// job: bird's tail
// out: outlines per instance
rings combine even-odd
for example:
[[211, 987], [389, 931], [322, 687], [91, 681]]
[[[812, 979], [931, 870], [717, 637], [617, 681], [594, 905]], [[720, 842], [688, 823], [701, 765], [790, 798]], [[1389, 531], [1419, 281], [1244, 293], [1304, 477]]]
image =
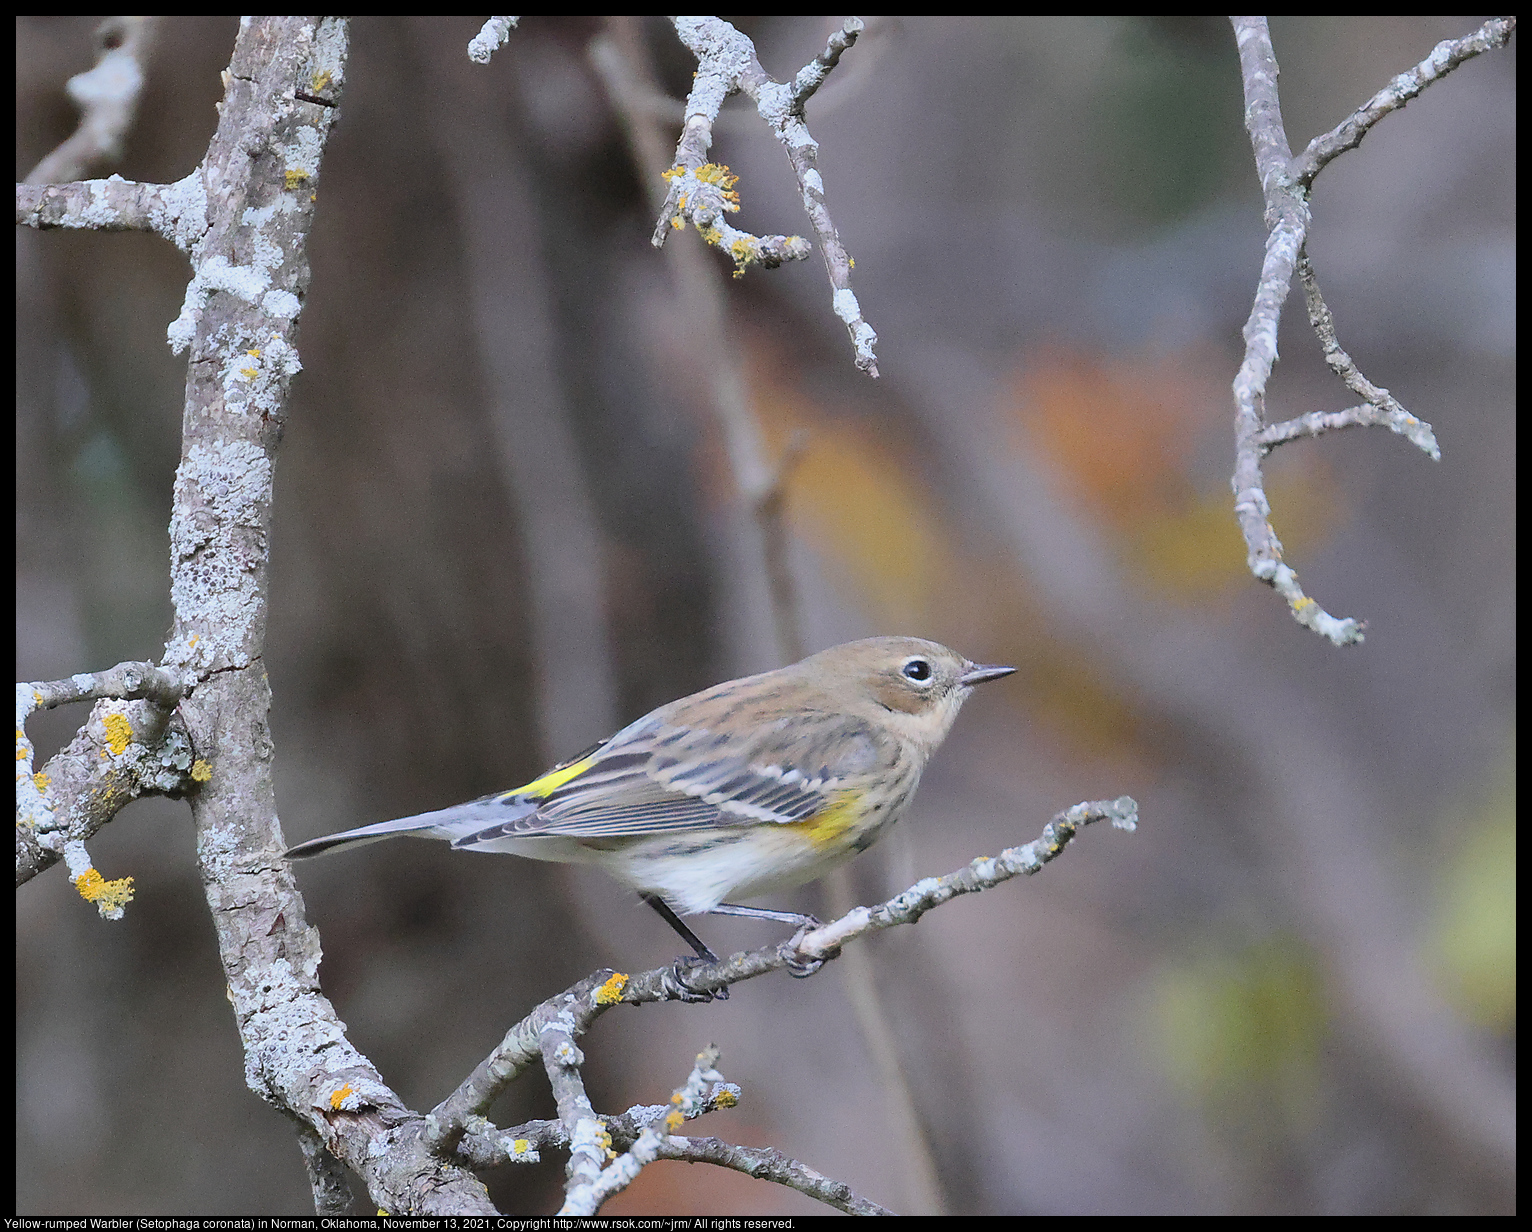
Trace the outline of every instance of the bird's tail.
[[345, 848], [362, 845], [397, 835], [419, 835], [425, 837], [438, 837], [431, 832], [437, 829], [438, 821], [429, 814], [368, 825], [310, 840], [288, 849], [283, 857], [290, 860], [310, 858]]
[[449, 808], [369, 825], [324, 836], [297, 845], [284, 852], [284, 858], [291, 860], [309, 858], [399, 835], [435, 838], [456, 844], [489, 828], [502, 825], [536, 811], [536, 805], [503, 793]]

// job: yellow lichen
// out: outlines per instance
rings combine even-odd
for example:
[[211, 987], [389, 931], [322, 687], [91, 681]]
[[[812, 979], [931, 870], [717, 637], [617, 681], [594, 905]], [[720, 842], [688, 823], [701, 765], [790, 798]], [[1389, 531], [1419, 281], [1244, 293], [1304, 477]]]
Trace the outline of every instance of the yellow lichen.
[[737, 1098], [732, 1091], [726, 1088], [720, 1088], [714, 1098], [714, 1105], [718, 1108], [730, 1108], [735, 1106], [738, 1102]]
[[115, 755], [121, 756], [132, 740], [132, 727], [124, 715], [114, 713], [107, 715], [103, 721], [108, 746]]
[[106, 881], [96, 869], [90, 868], [74, 879], [74, 884], [81, 897], [89, 902], [94, 902], [103, 915], [120, 914], [122, 909], [133, 897], [132, 878], [128, 877], [111, 881]]
[[290, 169], [285, 172], [284, 177], [286, 188], [292, 190], [297, 188], [308, 180], [309, 175], [306, 171], [299, 169]]
[[736, 264], [733, 277], [737, 279], [742, 277], [749, 265], [758, 259], [757, 244], [751, 236], [734, 241], [730, 248], [730, 252]]
[[212, 776], [212, 769], [210, 763], [204, 759], [197, 758], [191, 767], [190, 776], [194, 782], [204, 783], [210, 780]]
[[714, 185], [723, 190], [723, 197], [728, 204], [726, 208], [739, 209], [739, 197], [737, 192], [732, 191], [739, 178], [726, 165], [709, 163], [698, 168], [695, 175], [700, 182]]
[[611, 1005], [620, 1002], [624, 990], [630, 978], [627, 974], [614, 972], [599, 988], [596, 995], [596, 1004], [603, 1006]]
[[334, 1091], [330, 1097], [330, 1103], [332, 1110], [341, 1110], [346, 1099], [354, 1094], [352, 1086], [348, 1083]]
[[33, 785], [40, 794], [45, 794], [51, 782], [51, 777], [43, 771], [38, 771], [33, 774]]

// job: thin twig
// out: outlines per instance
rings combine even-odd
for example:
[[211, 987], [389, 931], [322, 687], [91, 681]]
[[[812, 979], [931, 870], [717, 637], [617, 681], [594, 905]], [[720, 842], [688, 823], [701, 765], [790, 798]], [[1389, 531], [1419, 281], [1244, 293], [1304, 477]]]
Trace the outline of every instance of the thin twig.
[[593, 1180], [570, 1184], [566, 1192], [566, 1201], [558, 1213], [562, 1215], [595, 1215], [607, 1199], [627, 1188], [646, 1165], [656, 1159], [666, 1139], [703, 1105], [711, 1088], [724, 1080], [715, 1067], [720, 1053], [717, 1045], [710, 1045], [699, 1054], [685, 1083], [674, 1091], [665, 1114], [650, 1121], [629, 1148], [610, 1163]]
[[1306, 187], [1312, 184], [1319, 171], [1337, 156], [1358, 146], [1374, 124], [1386, 115], [1403, 107], [1431, 84], [1474, 56], [1506, 45], [1516, 26], [1516, 17], [1496, 17], [1487, 21], [1473, 34], [1461, 38], [1439, 42], [1428, 56], [1412, 69], [1400, 74], [1334, 129], [1313, 139], [1293, 162], [1292, 173], [1296, 182]]
[[479, 32], [469, 43], [466, 50], [469, 58], [477, 64], [488, 64], [494, 52], [507, 43], [511, 32], [519, 24], [520, 16], [492, 16], [484, 23]]
[[855, 1215], [892, 1215], [896, 1213], [858, 1195], [843, 1183], [827, 1177], [772, 1148], [742, 1146], [711, 1137], [685, 1137], [672, 1135], [659, 1145], [656, 1157], [687, 1162], [707, 1162], [788, 1187], [847, 1213]]
[[670, 185], [652, 241], [662, 247], [670, 230], [690, 220], [709, 242], [732, 253], [739, 273], [752, 262], [775, 263], [808, 255], [806, 242], [782, 235], [760, 239], [728, 228], [721, 215], [739, 209], [734, 178], [727, 168], [707, 162], [713, 127], [724, 99], [736, 92], [746, 93], [783, 145], [794, 168], [804, 209], [818, 238], [832, 288], [832, 308], [849, 330], [857, 367], [876, 378], [876, 333], [863, 317], [850, 283], [851, 262], [827, 209], [823, 179], [816, 167], [818, 146], [808, 129], [801, 109], [863, 28], [859, 19], [849, 17], [820, 54], [787, 85], [773, 80], [759, 64], [752, 41], [722, 19], [707, 17], [673, 17], [680, 40], [698, 57], [698, 70], [687, 103], [683, 129], [669, 176]]
[[[1343, 412], [1328, 426], [1338, 428], [1354, 426], [1385, 426], [1408, 439], [1434, 460], [1440, 461], [1440, 451], [1430, 425], [1409, 413], [1385, 388], [1374, 385], [1358, 368], [1352, 358], [1339, 344], [1332, 315], [1322, 296], [1310, 258], [1304, 251], [1297, 261], [1297, 272], [1304, 290], [1309, 320], [1321, 343], [1326, 362], [1352, 392], [1363, 398], [1377, 414], [1361, 414], [1362, 408], [1352, 408], [1359, 413]], [[1269, 449], [1274, 442], [1259, 441]]]
[[542, 1057], [557, 1104], [560, 1120], [569, 1138], [570, 1157], [566, 1169], [568, 1192], [593, 1184], [600, 1175], [610, 1153], [610, 1141], [586, 1094], [580, 1069], [584, 1062], [583, 1054], [574, 1041], [574, 1027], [571, 1018], [561, 1017], [545, 1023], [541, 1032]]
[[529, 1067], [544, 1057], [544, 1028], [551, 1023], [560, 1024], [572, 1038], [584, 1032], [605, 1010], [618, 1003], [629, 978], [609, 970], [601, 970], [537, 1006], [509, 1030], [497, 1046], [452, 1093], [428, 1114], [422, 1140], [428, 1148], [440, 1155], [450, 1155], [473, 1117], [481, 1116], [495, 1099]]
[[[1385, 426], [1413, 442], [1435, 460], [1441, 456], [1431, 426], [1407, 412], [1387, 390], [1368, 381], [1338, 342], [1333, 320], [1305, 251], [1311, 223], [1308, 194], [1314, 175], [1337, 155], [1356, 146], [1372, 125], [1470, 57], [1505, 44], [1514, 28], [1514, 19], [1495, 19], [1467, 38], [1441, 42], [1424, 62], [1396, 78], [1355, 114], [1293, 158], [1283, 123], [1277, 84], [1278, 68], [1265, 18], [1237, 15], [1231, 18], [1238, 44], [1245, 100], [1245, 116], [1264, 197], [1268, 232], [1262, 268], [1250, 315], [1244, 328], [1245, 354], [1234, 382], [1236, 457], [1232, 481], [1235, 513], [1247, 546], [1247, 563], [1253, 575], [1281, 593], [1295, 619], [1339, 646], [1361, 643], [1365, 624], [1354, 618], [1332, 616], [1302, 590], [1272, 526], [1261, 463], [1272, 448], [1287, 441], [1355, 426]], [[1280, 314], [1296, 271], [1303, 283], [1310, 322], [1320, 339], [1328, 365], [1368, 405], [1339, 412], [1312, 412], [1271, 426], [1265, 423], [1266, 386], [1277, 358]]]
[[[568, 1137], [561, 1122], [554, 1119], [537, 1119], [502, 1129], [479, 1115], [467, 1119], [465, 1132], [456, 1149], [456, 1158], [468, 1167], [481, 1170], [509, 1163], [539, 1162], [541, 1148], [568, 1148]], [[669, 1115], [673, 1105], [636, 1105], [621, 1114], [599, 1114], [614, 1147], [627, 1148], [658, 1118]], [[686, 1120], [737, 1106], [743, 1097], [740, 1085], [718, 1081], [710, 1087], [696, 1103], [681, 1110]]]
[[1315, 411], [1262, 428], [1252, 439], [1264, 456], [1277, 446], [1296, 440], [1317, 437], [1333, 431], [1356, 427], [1385, 427], [1410, 440], [1435, 460], [1440, 460], [1429, 425], [1402, 410], [1392, 410], [1365, 403], [1339, 411], [1329, 412]]
[[796, 938], [796, 956], [812, 960], [830, 958], [844, 943], [869, 932], [918, 921], [925, 912], [953, 898], [990, 889], [1020, 874], [1032, 875], [1061, 854], [1081, 828], [1106, 819], [1116, 828], [1131, 831], [1137, 826], [1137, 803], [1129, 796], [1110, 801], [1085, 801], [1055, 815], [1036, 841], [1005, 850], [993, 857], [978, 857], [965, 868], [942, 877], [924, 879], [895, 897], [873, 907], [858, 907], [841, 918]]

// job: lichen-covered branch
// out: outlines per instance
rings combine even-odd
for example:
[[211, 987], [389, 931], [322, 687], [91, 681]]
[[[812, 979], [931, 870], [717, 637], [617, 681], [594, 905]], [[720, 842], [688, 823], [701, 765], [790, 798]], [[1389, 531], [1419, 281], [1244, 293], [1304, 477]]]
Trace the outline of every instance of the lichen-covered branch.
[[1038, 839], [990, 857], [977, 858], [964, 868], [942, 877], [926, 878], [890, 900], [872, 907], [859, 907], [837, 920], [796, 938], [796, 955], [809, 959], [830, 958], [846, 942], [864, 934], [902, 924], [913, 924], [928, 910], [961, 895], [982, 892], [1021, 874], [1032, 875], [1060, 855], [1082, 827], [1107, 819], [1116, 828], [1131, 831], [1137, 828], [1137, 803], [1127, 796], [1111, 801], [1082, 802], [1053, 816]]
[[714, 123], [724, 100], [732, 93], [743, 92], [756, 103], [757, 112], [782, 142], [793, 167], [805, 211], [819, 241], [832, 287], [832, 307], [850, 333], [857, 367], [876, 378], [876, 333], [864, 319], [850, 283], [851, 262], [827, 209], [823, 179], [816, 168], [818, 147], [807, 126], [802, 109], [864, 27], [858, 18], [848, 18], [823, 51], [787, 85], [773, 80], [759, 64], [752, 41], [720, 18], [691, 16], [672, 18], [679, 39], [697, 56], [698, 66], [672, 168], [667, 173], [669, 188], [652, 240], [661, 247], [670, 231], [690, 220], [708, 242], [731, 253], [739, 275], [752, 263], [771, 265], [808, 255], [808, 243], [794, 236], [755, 237], [729, 227], [723, 216], [740, 208], [734, 178], [727, 168], [707, 161]]
[[519, 15], [491, 16], [483, 25], [477, 35], [468, 43], [467, 52], [470, 59], [476, 63], [488, 64], [495, 51], [508, 42], [511, 31], [519, 25]]
[[[608, 1199], [632, 1183], [644, 1166], [656, 1159], [665, 1141], [703, 1106], [711, 1089], [724, 1080], [715, 1068], [719, 1053], [717, 1045], [711, 1045], [698, 1054], [687, 1080], [672, 1095], [669, 1108], [664, 1115], [651, 1119], [628, 1149], [605, 1166], [596, 1177], [576, 1182], [572, 1176], [560, 1215], [594, 1215]], [[604, 1124], [602, 1129], [608, 1143], [612, 1140]]]
[[[184, 728], [168, 731], [172, 709], [185, 693], [187, 680], [154, 664], [127, 662], [98, 673], [81, 673], [64, 680], [18, 684], [16, 696], [16, 879], [18, 887], [63, 858], [76, 890], [108, 919], [120, 919], [132, 895], [132, 877], [106, 880], [94, 867], [84, 844], [126, 804], [144, 793], [181, 794], [193, 783], [196, 770]], [[26, 719], [38, 710], [86, 700], [101, 702], [67, 747], [54, 756], [40, 772], [33, 769], [35, 750], [26, 733]]]
[[452, 1153], [473, 1118], [480, 1117], [509, 1084], [544, 1057], [544, 1029], [555, 1023], [572, 1039], [583, 1033], [605, 1010], [620, 1002], [629, 977], [604, 969], [587, 977], [567, 990], [540, 1004], [509, 1030], [495, 1050], [479, 1064], [461, 1085], [427, 1115], [423, 1140], [429, 1149], [444, 1155]]
[[580, 1071], [585, 1057], [574, 1040], [575, 1031], [572, 1019], [566, 1015], [560, 1015], [543, 1024], [540, 1034], [543, 1061], [557, 1104], [560, 1122], [568, 1136], [570, 1157], [566, 1166], [567, 1192], [591, 1185], [597, 1180], [610, 1155], [610, 1140], [586, 1093]]
[[[108, 919], [119, 919], [132, 896], [131, 877], [106, 881], [94, 867], [84, 844], [126, 804], [145, 793], [180, 795], [192, 786], [198, 771], [184, 725], [170, 728], [173, 709], [185, 688], [181, 679], [150, 664], [126, 663], [100, 673], [78, 675], [67, 680], [18, 685], [16, 694], [17, 770], [16, 876], [18, 888], [63, 858], [75, 889]], [[35, 752], [24, 727], [28, 716], [40, 709], [82, 700], [98, 700], [89, 718], [69, 743], [38, 772], [33, 769]]]
[[200, 172], [194, 172], [180, 181], [167, 185], [129, 181], [117, 176], [58, 184], [17, 184], [17, 224], [41, 230], [68, 229], [103, 231], [149, 231], [168, 240], [189, 253], [207, 231], [206, 195]]
[[321, 181], [322, 155], [334, 123], [346, 67], [347, 23], [337, 18], [246, 17], [225, 80], [219, 124], [201, 168], [208, 195], [208, 231], [192, 252], [194, 276], [170, 340], [190, 357], [171, 535], [174, 620], [164, 662], [197, 675], [201, 683], [181, 707], [198, 748], [212, 760], [212, 775], [191, 797], [199, 864], [253, 1090], [314, 1128], [329, 1152], [361, 1176], [378, 1207], [396, 1213], [492, 1214], [487, 1192], [471, 1173], [432, 1154], [407, 1127], [420, 1122], [351, 1043], [318, 983], [319, 943], [282, 852], [272, 776], [273, 743], [267, 720], [270, 698], [263, 662], [273, 478], [291, 381], [300, 367], [295, 346], [298, 316], [309, 282], [308, 240]]
[[[513, 1163], [539, 1162], [541, 1148], [569, 1149], [568, 1136], [559, 1120], [539, 1119], [502, 1129], [480, 1116], [468, 1117], [463, 1136], [456, 1149], [456, 1160], [477, 1170]], [[637, 1105], [620, 1114], [599, 1114], [614, 1148], [628, 1148], [652, 1122], [672, 1111], [672, 1104], [658, 1105]], [[708, 1089], [698, 1102], [683, 1109], [683, 1117], [688, 1120], [716, 1111], [733, 1108], [739, 1104], [743, 1094], [737, 1083], [719, 1082]]]
[[[1296, 160], [1292, 155], [1281, 115], [1277, 63], [1264, 17], [1231, 17], [1238, 45], [1245, 100], [1245, 118], [1263, 191], [1268, 236], [1252, 309], [1243, 331], [1246, 352], [1233, 384], [1236, 456], [1232, 480], [1235, 513], [1247, 546], [1247, 561], [1253, 575], [1282, 594], [1296, 620], [1339, 646], [1361, 643], [1365, 624], [1351, 617], [1334, 617], [1303, 591], [1271, 523], [1271, 508], [1264, 490], [1262, 459], [1279, 443], [1355, 426], [1385, 426], [1409, 439], [1434, 459], [1440, 454], [1430, 426], [1407, 412], [1386, 390], [1369, 382], [1338, 342], [1332, 318], [1305, 250], [1311, 223], [1308, 195], [1314, 175], [1335, 156], [1357, 145], [1373, 123], [1471, 56], [1506, 43], [1515, 20], [1497, 18], [1466, 39], [1444, 42], [1420, 66], [1398, 77], [1337, 129], [1314, 141]], [[1280, 314], [1296, 271], [1303, 281], [1310, 321], [1321, 341], [1329, 367], [1368, 405], [1339, 412], [1312, 412], [1272, 426], [1265, 422], [1266, 386], [1277, 358]]]
[[[492, 1213], [486, 1191], [469, 1172], [432, 1154], [401, 1128], [418, 1121], [350, 1042], [318, 984], [319, 945], [285, 862], [274, 798], [268, 688], [262, 661], [274, 465], [292, 379], [300, 368], [294, 340], [310, 273], [307, 252], [325, 143], [336, 117], [347, 57], [347, 23], [339, 18], [259, 16], [242, 19], [224, 84], [217, 128], [201, 165], [175, 185], [139, 185], [116, 179], [18, 189], [18, 221], [29, 225], [152, 230], [190, 255], [193, 273], [180, 315], [167, 332], [173, 350], [190, 354], [170, 535], [174, 624], [160, 668], [132, 665], [37, 692], [42, 701], [140, 689], [158, 701], [102, 701], [74, 745], [49, 764], [55, 781], [35, 786], [45, 807], [31, 829], [68, 834], [62, 856], [85, 858], [78, 835], [119, 809], [129, 790], [117, 784], [136, 745], [173, 760], [159, 789], [184, 791], [191, 801], [198, 859], [252, 1089], [306, 1126], [300, 1134], [321, 1209], [340, 1202], [332, 1159], [360, 1173], [378, 1205], [395, 1212]], [[184, 694], [174, 712], [185, 733], [180, 744], [151, 739], [178, 687]], [[101, 807], [60, 820], [60, 802], [76, 797]]]
[[1277, 85], [1278, 68], [1264, 17], [1233, 17], [1245, 94], [1245, 117], [1266, 202], [1267, 242], [1253, 306], [1244, 328], [1245, 356], [1234, 382], [1236, 459], [1232, 480], [1234, 507], [1247, 547], [1247, 563], [1253, 575], [1283, 594], [1295, 619], [1339, 645], [1361, 641], [1361, 623], [1353, 619], [1332, 617], [1301, 591], [1295, 572], [1283, 561], [1283, 548], [1272, 526], [1261, 466], [1262, 453], [1254, 439], [1264, 426], [1265, 386], [1276, 361], [1280, 312], [1290, 289], [1292, 274], [1306, 238], [1310, 215], [1306, 194], [1289, 176], [1291, 153], [1282, 120]]

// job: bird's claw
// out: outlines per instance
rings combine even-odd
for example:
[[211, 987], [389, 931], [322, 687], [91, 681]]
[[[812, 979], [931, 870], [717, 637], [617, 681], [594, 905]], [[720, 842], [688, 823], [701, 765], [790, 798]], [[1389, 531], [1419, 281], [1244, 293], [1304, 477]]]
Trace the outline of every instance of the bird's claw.
[[729, 999], [727, 986], [712, 990], [695, 988], [686, 982], [685, 973], [690, 969], [707, 965], [709, 960], [698, 956], [685, 955], [678, 957], [662, 978], [662, 985], [667, 997], [687, 1003], [707, 1003], [715, 1000], [724, 1001]]
[[778, 952], [792, 977], [801, 979], [809, 978], [818, 972], [826, 962], [838, 957], [841, 951], [839, 945], [817, 957], [806, 957], [800, 951], [799, 946], [806, 935], [822, 925], [814, 916], [805, 916], [804, 921], [793, 935], [778, 947]]

